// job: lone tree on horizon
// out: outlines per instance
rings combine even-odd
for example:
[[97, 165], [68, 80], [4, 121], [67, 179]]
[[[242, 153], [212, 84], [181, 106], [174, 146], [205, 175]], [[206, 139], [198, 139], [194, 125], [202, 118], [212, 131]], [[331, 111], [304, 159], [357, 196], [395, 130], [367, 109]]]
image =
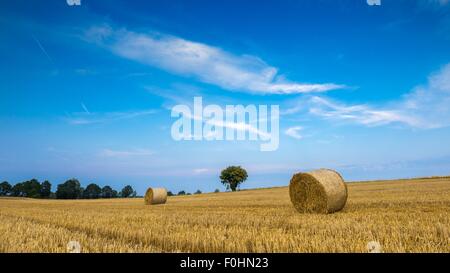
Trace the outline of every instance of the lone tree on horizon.
[[247, 178], [248, 176], [246, 170], [239, 166], [230, 166], [221, 171], [220, 179], [222, 184], [226, 185], [227, 189], [231, 189], [232, 191], [236, 191], [236, 190], [240, 184], [244, 182]]

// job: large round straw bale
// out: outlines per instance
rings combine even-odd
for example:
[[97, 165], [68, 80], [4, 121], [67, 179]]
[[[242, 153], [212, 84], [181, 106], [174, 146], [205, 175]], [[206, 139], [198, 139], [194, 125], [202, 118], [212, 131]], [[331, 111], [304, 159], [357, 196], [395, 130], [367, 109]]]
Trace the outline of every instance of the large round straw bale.
[[146, 206], [147, 205], [162, 204], [166, 203], [167, 197], [167, 193], [166, 189], [162, 188], [150, 188], [146, 191], [145, 198], [144, 197]]
[[289, 188], [290, 198], [296, 210], [302, 213], [332, 213], [340, 210], [345, 206], [347, 198], [347, 187], [343, 179], [340, 174], [333, 170], [325, 169], [321, 169], [303, 173], [298, 173], [293, 176], [290, 182]]

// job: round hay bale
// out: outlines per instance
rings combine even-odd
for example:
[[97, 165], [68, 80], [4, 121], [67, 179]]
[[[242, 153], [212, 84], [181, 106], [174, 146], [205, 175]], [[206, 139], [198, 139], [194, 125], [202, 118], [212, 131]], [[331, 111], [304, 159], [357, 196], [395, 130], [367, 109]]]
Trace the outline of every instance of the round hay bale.
[[145, 204], [148, 205], [162, 204], [166, 203], [167, 199], [167, 190], [163, 188], [149, 188], [146, 192], [144, 199], [145, 200]]
[[293, 176], [290, 182], [289, 188], [290, 198], [296, 210], [302, 213], [324, 213], [324, 214], [336, 212], [342, 209], [346, 203], [348, 194], [346, 185], [340, 174], [333, 170], [325, 169], [320, 169], [305, 173], [298, 173]]

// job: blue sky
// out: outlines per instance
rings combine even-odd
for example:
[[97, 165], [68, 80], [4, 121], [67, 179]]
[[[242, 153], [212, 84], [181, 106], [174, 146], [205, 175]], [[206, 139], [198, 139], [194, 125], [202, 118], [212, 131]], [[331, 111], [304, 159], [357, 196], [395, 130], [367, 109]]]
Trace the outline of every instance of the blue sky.
[[[450, 174], [450, 2], [445, 0], [381, 1], [381, 6], [370, 6], [364, 1], [145, 1], [81, 0], [81, 6], [69, 6], [65, 0], [51, 1], [3, 1], [0, 5], [0, 74], [0, 178], [14, 183], [35, 177], [41, 180], [48, 179], [55, 185], [73, 177], [79, 178], [83, 185], [92, 182], [119, 188], [129, 183], [141, 193], [149, 186], [164, 186], [173, 191], [210, 191], [223, 188], [218, 179], [220, 170], [229, 165], [241, 165], [249, 171], [249, 178], [243, 188], [287, 185], [294, 172], [323, 167], [338, 169], [347, 180], [377, 179]], [[247, 141], [174, 141], [169, 133], [174, 120], [170, 115], [170, 107], [180, 103], [193, 103], [193, 96], [202, 96], [205, 104], [276, 104], [280, 106], [280, 145], [276, 152], [260, 152], [258, 143]]]

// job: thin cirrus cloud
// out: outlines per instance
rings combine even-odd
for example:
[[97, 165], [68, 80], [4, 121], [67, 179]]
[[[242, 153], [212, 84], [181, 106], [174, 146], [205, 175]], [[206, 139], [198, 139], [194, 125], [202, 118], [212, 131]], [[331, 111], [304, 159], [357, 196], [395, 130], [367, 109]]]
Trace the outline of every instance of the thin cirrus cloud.
[[90, 112], [84, 104], [83, 102], [81, 105], [84, 111], [85, 112], [77, 112], [65, 115], [67, 116], [63, 118], [67, 123], [74, 125], [84, 125], [97, 124], [108, 123], [123, 120], [135, 118], [144, 116], [156, 113], [156, 110], [151, 109], [149, 110], [133, 111], [111, 112], [106, 112], [100, 113]]
[[209, 172], [210, 170], [206, 168], [197, 168], [199, 169], [194, 169], [193, 172], [195, 174], [204, 174]]
[[300, 133], [300, 132], [303, 128], [300, 126], [289, 127], [285, 132], [285, 134], [291, 137], [299, 140], [303, 138], [303, 137]]
[[421, 0], [419, 3], [422, 7], [425, 6], [430, 5], [441, 6], [447, 6], [445, 5], [449, 4], [450, 0]]
[[346, 120], [347, 121], [369, 126], [375, 126], [384, 125], [397, 122], [405, 124], [414, 127], [420, 127], [421, 125], [420, 121], [413, 117], [402, 111], [395, 110], [377, 109], [367, 105], [347, 105], [342, 103], [338, 103], [321, 97], [312, 97], [310, 101], [313, 106], [308, 110], [312, 114], [328, 119]]
[[171, 73], [195, 78], [205, 83], [216, 85], [224, 89], [263, 94], [292, 94], [329, 91], [329, 90], [346, 88], [345, 86], [333, 83], [318, 84], [314, 83], [301, 83], [288, 81], [278, 73], [278, 69], [268, 65], [258, 57], [247, 55], [235, 55], [219, 48], [169, 35], [131, 32], [125, 29], [115, 29], [108, 25], [90, 27], [86, 32], [84, 39], [90, 42], [94, 42], [119, 56], [161, 69]]
[[[253, 133], [258, 136], [264, 139], [270, 138], [272, 136], [270, 134], [264, 131], [260, 130], [256, 127], [251, 124], [249, 124], [245, 122], [236, 122], [219, 120], [211, 119], [204, 120], [202, 116], [196, 116], [188, 113], [184, 113], [184, 117], [190, 120], [199, 121], [200, 121], [213, 126], [217, 128], [227, 128], [232, 129], [238, 131]], [[207, 137], [215, 137], [215, 135], [207, 135]], [[191, 138], [195, 136], [191, 135], [190, 135]], [[227, 116], [226, 112], [224, 116]]]
[[316, 96], [311, 97], [302, 107], [298, 105], [284, 112], [288, 114], [293, 114], [305, 109], [312, 115], [331, 120], [337, 120], [369, 126], [378, 126], [392, 124], [399, 124], [414, 128], [423, 129], [441, 128], [450, 126], [450, 63], [444, 66], [438, 71], [431, 74], [428, 78], [428, 82], [424, 85], [418, 86], [398, 100], [378, 107], [365, 104], [358, 104], [350, 105], [327, 98]]
[[116, 158], [132, 157], [141, 156], [149, 156], [154, 154], [154, 152], [150, 150], [144, 149], [123, 150], [122, 150], [103, 149], [99, 154], [99, 155], [103, 157]]

